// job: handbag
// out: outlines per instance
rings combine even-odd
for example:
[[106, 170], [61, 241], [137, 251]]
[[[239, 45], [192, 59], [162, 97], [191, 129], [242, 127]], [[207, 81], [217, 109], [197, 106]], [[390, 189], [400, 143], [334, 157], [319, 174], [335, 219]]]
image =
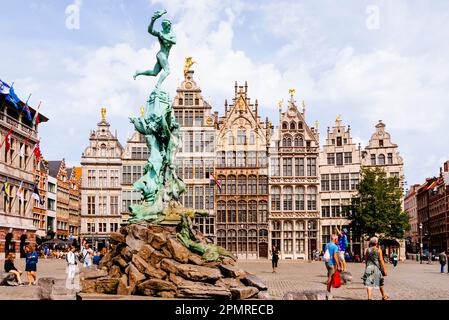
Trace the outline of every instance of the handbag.
[[332, 287], [335, 288], [339, 288], [341, 285], [341, 278], [340, 271], [336, 270], [333, 276], [332, 283]]

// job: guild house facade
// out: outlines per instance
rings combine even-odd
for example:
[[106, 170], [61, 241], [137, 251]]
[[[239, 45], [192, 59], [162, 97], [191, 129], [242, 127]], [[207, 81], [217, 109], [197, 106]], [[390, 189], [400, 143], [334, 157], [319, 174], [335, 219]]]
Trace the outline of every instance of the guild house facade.
[[279, 127], [274, 130], [271, 140], [270, 153], [270, 174], [269, 178], [270, 200], [270, 211], [269, 215], [270, 227], [270, 243], [275, 245], [281, 250], [281, 259], [311, 259], [314, 252], [318, 247], [319, 210], [318, 203], [318, 187], [319, 183], [318, 174], [319, 136], [317, 128], [311, 127], [306, 123], [306, 107], [304, 101], [300, 112], [294, 97], [294, 90], [290, 90], [291, 94], [286, 110], [282, 110], [282, 102], [279, 103]]

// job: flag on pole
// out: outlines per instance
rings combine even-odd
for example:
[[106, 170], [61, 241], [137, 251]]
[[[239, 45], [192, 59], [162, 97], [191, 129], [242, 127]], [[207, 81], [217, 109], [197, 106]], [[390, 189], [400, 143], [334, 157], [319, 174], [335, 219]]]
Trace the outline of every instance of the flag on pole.
[[39, 203], [41, 206], [43, 203], [42, 199], [39, 193], [38, 184], [38, 180], [34, 186], [33, 195], [34, 199], [36, 199]]
[[32, 126], [38, 125], [39, 121], [39, 110], [41, 103], [42, 102], [40, 102], [37, 108], [36, 112], [32, 121]]
[[6, 83], [1, 80], [0, 81], [0, 93], [7, 95], [9, 94], [10, 90], [10, 86]]
[[5, 153], [7, 153], [11, 148], [11, 139], [12, 129], [10, 129], [6, 135], [5, 140]]
[[220, 191], [221, 191], [222, 187], [222, 184], [220, 180], [217, 180], [215, 176], [211, 173], [210, 174], [210, 178], [211, 176], [213, 180], [217, 185]]
[[20, 185], [17, 191], [16, 195], [23, 204], [24, 201], [24, 192], [23, 181], [21, 181]]
[[16, 108], [17, 109], [19, 109], [18, 104], [20, 100], [20, 99], [15, 93], [13, 87], [13, 83], [9, 89], [9, 93], [7, 93], [6, 99], [12, 103]]
[[25, 141], [22, 145], [19, 151], [19, 156], [20, 158], [24, 158], [25, 156], [25, 149], [27, 141]]
[[23, 108], [27, 114], [27, 117], [29, 121], [32, 121], [32, 119], [29, 107], [28, 108], [28, 103], [31, 96], [31, 94], [30, 94]]
[[4, 193], [6, 196], [5, 201], [8, 202], [9, 202], [10, 194], [10, 187], [8, 182], [8, 178], [6, 176], [6, 179], [1, 190], [1, 193]]
[[42, 158], [42, 156], [39, 144], [40, 144], [40, 141], [38, 141], [35, 146], [33, 150], [33, 152], [35, 156], [35, 163], [37, 164]]

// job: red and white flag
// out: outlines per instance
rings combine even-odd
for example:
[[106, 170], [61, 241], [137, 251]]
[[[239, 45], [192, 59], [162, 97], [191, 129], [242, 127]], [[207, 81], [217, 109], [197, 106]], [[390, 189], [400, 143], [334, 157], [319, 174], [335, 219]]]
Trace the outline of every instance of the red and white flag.
[[5, 138], [5, 152], [7, 153], [11, 148], [11, 139], [12, 129], [10, 129], [7, 134]]
[[35, 146], [33, 150], [33, 152], [35, 156], [35, 163], [37, 164], [42, 158], [42, 156], [39, 144], [40, 144], [40, 141], [38, 141]]
[[216, 179], [216, 177], [211, 173], [210, 172], [210, 176], [217, 185], [220, 191], [221, 191], [222, 187], [222, 184], [220, 180]]

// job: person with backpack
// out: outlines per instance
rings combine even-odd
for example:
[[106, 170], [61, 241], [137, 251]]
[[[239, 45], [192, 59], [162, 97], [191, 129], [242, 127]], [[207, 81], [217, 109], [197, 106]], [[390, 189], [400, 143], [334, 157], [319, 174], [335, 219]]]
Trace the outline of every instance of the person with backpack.
[[341, 271], [345, 271], [346, 269], [345, 253], [349, 246], [349, 244], [347, 236], [347, 230], [345, 227], [343, 230], [339, 230], [337, 226], [336, 229], [338, 237], [338, 242], [339, 252], [338, 254], [339, 260], [341, 264]]
[[94, 250], [90, 249], [88, 244], [85, 244], [85, 246], [81, 252], [80, 258], [80, 262], [83, 263], [83, 267], [88, 267], [92, 266], [93, 251]]
[[326, 245], [325, 249], [325, 253], [323, 257], [325, 262], [325, 267], [326, 265], [328, 279], [326, 284], [327, 288], [326, 299], [330, 300], [333, 298], [331, 294], [331, 290], [332, 284], [334, 278], [334, 274], [341, 269], [341, 267], [338, 255], [339, 249], [337, 245], [338, 241], [338, 237], [335, 233], [331, 237], [331, 241]]
[[439, 260], [441, 268], [441, 273], [444, 274], [444, 272], [445, 266], [447, 262], [447, 257], [445, 252], [443, 250], [439, 255]]

